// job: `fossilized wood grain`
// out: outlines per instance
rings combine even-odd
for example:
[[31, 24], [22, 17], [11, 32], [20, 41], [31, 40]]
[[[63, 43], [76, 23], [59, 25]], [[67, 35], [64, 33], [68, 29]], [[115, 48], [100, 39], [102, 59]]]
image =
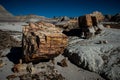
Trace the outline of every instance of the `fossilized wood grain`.
[[61, 32], [60, 29], [56, 28], [53, 24], [41, 22], [39, 23], [31, 23], [23, 28], [23, 51], [25, 56], [30, 60], [38, 58], [41, 59], [46, 59], [53, 58], [53, 57], [58, 55], [62, 53], [63, 53], [63, 52], [67, 45], [68, 39], [66, 35], [62, 34], [62, 30]]

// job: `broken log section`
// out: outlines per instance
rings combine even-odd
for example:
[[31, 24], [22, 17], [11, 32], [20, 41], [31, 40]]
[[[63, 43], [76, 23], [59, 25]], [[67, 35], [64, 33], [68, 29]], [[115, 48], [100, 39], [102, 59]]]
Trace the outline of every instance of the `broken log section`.
[[23, 52], [25, 56], [25, 60], [27, 61], [31, 61], [37, 59], [50, 59], [60, 54], [62, 54], [67, 45], [68, 40], [67, 36], [63, 34], [61, 30], [57, 28], [52, 24], [43, 22], [38, 22], [40, 23], [31, 23], [28, 25], [24, 27], [23, 28], [23, 37], [22, 41], [23, 45], [22, 44], [23, 50]]

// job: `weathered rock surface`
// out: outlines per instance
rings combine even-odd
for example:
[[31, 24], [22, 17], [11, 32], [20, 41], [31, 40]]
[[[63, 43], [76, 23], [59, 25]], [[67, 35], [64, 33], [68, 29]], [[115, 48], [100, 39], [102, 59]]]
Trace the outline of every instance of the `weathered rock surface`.
[[68, 40], [66, 35], [62, 34], [62, 31], [54, 26], [55, 25], [48, 23], [41, 22], [37, 23], [31, 23], [23, 28], [23, 49], [25, 57], [26, 60], [30, 61], [36, 59], [50, 59], [62, 53], [63, 53], [64, 50], [67, 45]]
[[[12, 35], [11, 37], [12, 33], [14, 33], [14, 31], [12, 32], [13, 31], [6, 31], [0, 30], [0, 50], [7, 48], [10, 48], [12, 46], [20, 45], [20, 41], [17, 41]], [[20, 33], [18, 32], [17, 32], [15, 33]]]
[[[92, 39], [86, 40], [82, 40], [77, 37], [73, 37], [69, 39], [69, 44], [66, 50], [65, 51], [65, 55], [68, 56], [69, 60], [76, 64], [77, 65], [89, 70], [100, 74], [107, 78], [107, 79], [112, 80], [119, 80], [120, 78], [119, 74], [120, 72], [120, 44], [119, 46], [120, 42], [120, 34], [118, 29], [105, 29], [105, 31], [102, 31], [102, 33], [94, 38]], [[102, 41], [101, 40], [106, 42], [102, 44], [99, 44], [99, 41]]]

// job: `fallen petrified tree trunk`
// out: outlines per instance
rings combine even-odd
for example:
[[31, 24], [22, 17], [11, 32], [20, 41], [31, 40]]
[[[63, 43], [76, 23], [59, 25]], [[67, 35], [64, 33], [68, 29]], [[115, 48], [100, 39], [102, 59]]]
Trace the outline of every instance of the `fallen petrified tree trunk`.
[[83, 28], [88, 27], [92, 27], [93, 25], [91, 16], [88, 14], [89, 15], [81, 16], [80, 16], [78, 20], [79, 26]]
[[55, 25], [48, 23], [41, 22], [37, 23], [31, 23], [23, 28], [23, 41], [22, 39], [23, 45], [22, 44], [23, 50], [23, 52], [25, 56], [25, 60], [28, 61], [32, 61], [38, 59], [50, 59], [62, 53], [63, 53], [63, 52], [67, 45], [68, 39], [66, 35], [62, 34], [62, 31], [54, 26]]
[[94, 14], [94, 16], [90, 14], [86, 14], [88, 15], [80, 16], [78, 19], [78, 24], [81, 30], [81, 38], [83, 35], [85, 39], [86, 37], [88, 39], [92, 37], [97, 34], [100, 34], [102, 30], [103, 29], [104, 29], [103, 25], [98, 22], [100, 21], [98, 17], [95, 17], [98, 15], [95, 16]]

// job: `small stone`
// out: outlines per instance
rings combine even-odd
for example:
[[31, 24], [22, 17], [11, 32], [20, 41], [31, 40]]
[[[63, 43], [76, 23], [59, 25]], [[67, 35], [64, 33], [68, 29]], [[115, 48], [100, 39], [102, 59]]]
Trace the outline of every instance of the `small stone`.
[[109, 42], [106, 40], [104, 40], [103, 43], [106, 44]]
[[67, 67], [68, 66], [66, 58], [65, 58], [61, 60], [62, 61], [57, 63], [57, 64], [63, 67]]
[[22, 60], [20, 58], [20, 63], [19, 64], [15, 64], [13, 68], [13, 71], [16, 72], [25, 72], [26, 70], [27, 64], [22, 64]]
[[2, 59], [1, 61], [0, 59], [0, 68], [4, 66], [5, 64]]
[[106, 25], [106, 28], [111, 28], [111, 26], [110, 25]]
[[102, 42], [100, 39], [99, 44], [103, 44], [103, 40]]

